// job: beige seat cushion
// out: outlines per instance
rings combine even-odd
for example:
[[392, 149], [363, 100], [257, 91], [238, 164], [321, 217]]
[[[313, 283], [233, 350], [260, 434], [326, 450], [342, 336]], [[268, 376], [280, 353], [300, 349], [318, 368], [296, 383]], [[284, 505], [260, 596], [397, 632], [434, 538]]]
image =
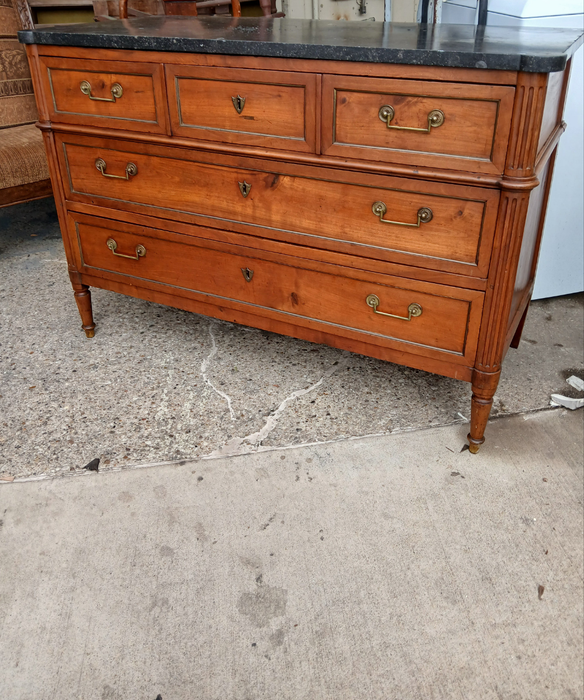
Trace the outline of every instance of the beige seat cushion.
[[36, 182], [49, 178], [48, 166], [42, 136], [39, 130], [32, 124], [5, 129], [0, 129], [0, 189]]

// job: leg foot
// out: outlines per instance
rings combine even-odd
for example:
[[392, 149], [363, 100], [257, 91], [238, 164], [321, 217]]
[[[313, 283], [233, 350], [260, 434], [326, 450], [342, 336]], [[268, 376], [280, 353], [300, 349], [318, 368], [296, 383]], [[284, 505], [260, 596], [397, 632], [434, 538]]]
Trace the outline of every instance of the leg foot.
[[472, 439], [470, 433], [469, 433], [467, 437], [469, 444], [469, 452], [472, 454], [477, 454], [479, 451], [481, 445], [484, 441], [484, 437], [483, 440], [479, 443], [475, 443]]
[[95, 324], [93, 320], [91, 300], [91, 294], [87, 285], [74, 283], [73, 286], [75, 298], [82, 321], [82, 329], [85, 331], [86, 337], [91, 338], [95, 336]]

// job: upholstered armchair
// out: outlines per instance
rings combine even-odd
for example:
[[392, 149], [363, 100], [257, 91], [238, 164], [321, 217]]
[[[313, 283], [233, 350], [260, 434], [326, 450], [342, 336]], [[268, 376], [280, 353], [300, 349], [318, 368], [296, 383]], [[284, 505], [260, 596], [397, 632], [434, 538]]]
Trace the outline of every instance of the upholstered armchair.
[[[17, 39], [17, 31], [32, 23], [28, 6], [21, 5], [20, 0], [0, 0], [0, 206], [46, 197], [52, 194], [46, 157], [41, 133], [35, 126], [38, 116], [26, 52]], [[15, 7], [19, 1], [19, 12]]]

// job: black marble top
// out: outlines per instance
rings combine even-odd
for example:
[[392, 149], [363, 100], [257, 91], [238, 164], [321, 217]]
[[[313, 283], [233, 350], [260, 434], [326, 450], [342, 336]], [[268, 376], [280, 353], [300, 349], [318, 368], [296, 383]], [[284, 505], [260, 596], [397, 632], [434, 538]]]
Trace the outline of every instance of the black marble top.
[[480, 28], [470, 25], [427, 25], [372, 22], [348, 22], [257, 18], [154, 16], [142, 18], [85, 24], [54, 26], [18, 32], [22, 43], [97, 48], [162, 51], [351, 61], [540, 72], [562, 71], [569, 58], [583, 41], [580, 30], [499, 27], [489, 26]]

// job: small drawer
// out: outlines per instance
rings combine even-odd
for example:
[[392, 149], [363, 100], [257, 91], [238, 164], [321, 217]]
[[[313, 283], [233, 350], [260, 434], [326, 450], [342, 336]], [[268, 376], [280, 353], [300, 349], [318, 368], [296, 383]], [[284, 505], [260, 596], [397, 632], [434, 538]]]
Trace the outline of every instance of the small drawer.
[[77, 60], [42, 56], [41, 61], [44, 65], [43, 78], [49, 98], [50, 120], [56, 123], [61, 122], [152, 133], [169, 133], [164, 89], [162, 64]]
[[316, 134], [316, 75], [308, 74], [257, 70], [166, 65], [172, 134], [199, 140], [219, 141], [224, 143], [252, 145], [295, 151], [315, 152]]
[[472, 364], [474, 356], [484, 294], [478, 292], [384, 275], [372, 275], [368, 281], [368, 273], [351, 271], [337, 265], [328, 265], [290, 256], [262, 252], [244, 247], [219, 243], [150, 228], [95, 218], [73, 213], [74, 232], [78, 242], [81, 270], [95, 276], [114, 274], [126, 276], [132, 284], [157, 283], [173, 286], [173, 293], [194, 294], [210, 305], [243, 309], [251, 314], [282, 319], [294, 325], [309, 327], [319, 326], [329, 332], [430, 357], [448, 357], [449, 361]]
[[354, 183], [355, 174], [304, 166], [283, 167], [278, 171], [272, 170], [274, 163], [183, 151], [150, 146], [146, 154], [144, 146], [111, 140], [100, 142], [94, 139], [57, 135], [59, 143], [63, 138], [63, 170], [68, 199], [93, 202], [94, 197], [100, 198], [102, 204], [132, 209], [162, 217], [185, 220], [185, 212], [196, 216], [201, 224], [354, 255], [482, 278], [487, 276], [499, 195], [498, 190], [362, 174]]
[[322, 149], [324, 154], [356, 158], [488, 173], [499, 173], [503, 171], [513, 103], [514, 91], [513, 87], [388, 79], [364, 78], [328, 75], [323, 77], [323, 122]]

